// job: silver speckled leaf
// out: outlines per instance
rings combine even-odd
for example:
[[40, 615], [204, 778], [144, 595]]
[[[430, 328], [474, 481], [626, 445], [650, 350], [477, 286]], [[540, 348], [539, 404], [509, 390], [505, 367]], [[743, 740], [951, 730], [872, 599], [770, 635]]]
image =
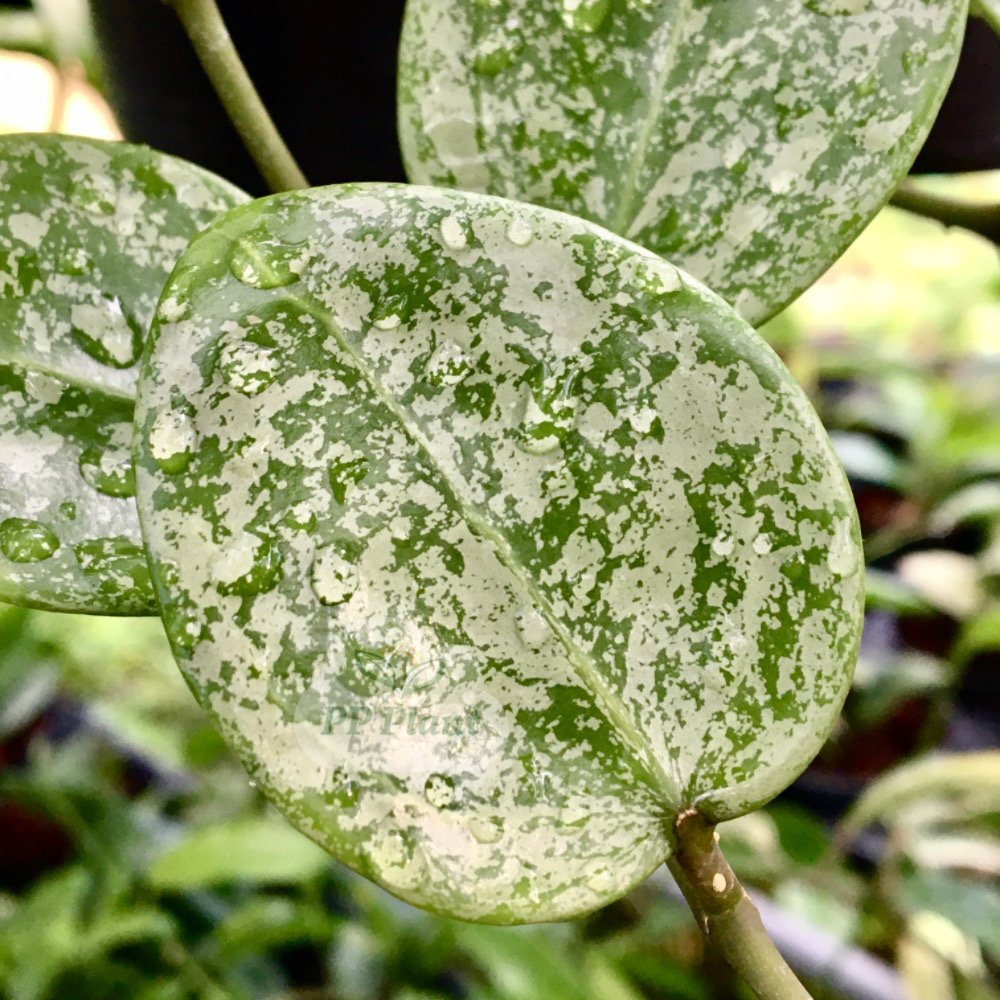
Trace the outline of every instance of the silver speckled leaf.
[[705, 282], [755, 325], [779, 310], [827, 269], [890, 196], [922, 145], [953, 74], [963, 35], [967, 0], [415, 0], [409, 0], [400, 59], [400, 128], [405, 159], [411, 180], [482, 191], [541, 204], [592, 219], [672, 260]]
[[187, 678], [263, 789], [293, 821], [342, 860], [411, 902], [455, 916], [501, 922], [553, 919], [591, 910], [633, 886], [668, 856], [672, 819], [689, 804], [720, 820], [754, 808], [784, 788], [822, 745], [848, 689], [859, 633], [863, 570], [850, 491], [818, 419], [776, 356], [727, 305], [658, 257], [580, 219], [487, 196], [397, 186], [357, 185], [270, 197], [227, 215], [193, 243], [166, 290], [140, 383], [135, 454], [140, 515], [168, 634]]
[[130, 449], [137, 362], [152, 313], [167, 275], [191, 237], [221, 211], [247, 200], [247, 196], [202, 169], [141, 147], [48, 135], [14, 135], [0, 138], [0, 600], [55, 610], [110, 614], [145, 614], [155, 610], [135, 509]]

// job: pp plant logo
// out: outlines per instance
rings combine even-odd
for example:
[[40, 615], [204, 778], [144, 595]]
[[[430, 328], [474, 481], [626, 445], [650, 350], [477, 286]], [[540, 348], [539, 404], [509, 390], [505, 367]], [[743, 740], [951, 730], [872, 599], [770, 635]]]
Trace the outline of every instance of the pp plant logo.
[[451, 648], [418, 658], [412, 645], [404, 642], [388, 648], [342, 639], [332, 640], [325, 670], [317, 671], [295, 705], [294, 719], [297, 744], [314, 764], [331, 771], [349, 761], [375, 769], [403, 768], [404, 773], [422, 760], [446, 761], [450, 771], [471, 778], [484, 775], [501, 756], [514, 723], [510, 713], [482, 684], [481, 652]]

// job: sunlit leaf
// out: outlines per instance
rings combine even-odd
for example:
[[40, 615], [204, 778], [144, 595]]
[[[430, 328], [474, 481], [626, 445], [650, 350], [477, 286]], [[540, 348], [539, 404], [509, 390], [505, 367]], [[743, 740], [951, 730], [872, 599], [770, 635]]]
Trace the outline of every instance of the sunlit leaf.
[[136, 364], [151, 315], [166, 276], [189, 239], [219, 212], [247, 198], [225, 182], [189, 164], [138, 147], [56, 136], [17, 135], [0, 138], [0, 600], [56, 610], [114, 614], [147, 614], [155, 609], [135, 512], [130, 446]]
[[592, 909], [624, 892], [665, 859], [673, 817], [692, 804], [718, 820], [753, 809], [785, 787], [819, 748], [843, 704], [855, 656], [863, 591], [858, 529], [847, 483], [815, 414], [774, 354], [721, 300], [659, 258], [576, 218], [488, 197], [392, 186], [360, 185], [277, 196], [231, 213], [193, 242], [167, 288], [143, 368], [136, 438], [138, 498], [166, 628], [189, 681], [265, 791], [299, 826], [345, 862], [412, 902], [455, 915], [495, 921], [555, 918]]
[[511, 0], [499, 4], [465, 0], [409, 0], [401, 52], [399, 115], [403, 149], [411, 179], [528, 200], [593, 219], [671, 259], [704, 281], [755, 324], [770, 316], [815, 280], [833, 262], [888, 199], [922, 145], [953, 74], [963, 35], [967, 0], [724, 0]]

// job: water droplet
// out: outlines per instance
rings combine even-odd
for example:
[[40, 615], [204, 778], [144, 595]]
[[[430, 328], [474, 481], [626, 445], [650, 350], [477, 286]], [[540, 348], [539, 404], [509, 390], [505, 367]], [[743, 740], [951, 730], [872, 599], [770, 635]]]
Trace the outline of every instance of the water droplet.
[[725, 557], [730, 555], [734, 552], [735, 542], [731, 536], [720, 534], [713, 539], [711, 546], [713, 552], [720, 557]]
[[24, 391], [35, 400], [44, 405], [55, 405], [61, 399], [65, 386], [59, 379], [45, 373], [27, 371], [24, 378]]
[[628, 411], [627, 418], [631, 427], [638, 433], [645, 435], [650, 433], [658, 418], [658, 414], [656, 410], [650, 407], [642, 407], [638, 408], [632, 408]]
[[233, 389], [243, 395], [253, 397], [259, 394], [272, 384], [280, 369], [280, 361], [276, 352], [244, 339], [232, 339], [222, 344], [217, 357], [216, 368], [222, 380]]
[[39, 521], [13, 517], [4, 520], [0, 525], [0, 552], [11, 562], [22, 564], [41, 562], [51, 557], [60, 548], [60, 541], [53, 531]]
[[169, 475], [177, 474], [185, 470], [190, 463], [197, 444], [197, 437], [194, 427], [187, 415], [180, 411], [161, 411], [154, 420], [149, 433], [149, 446], [152, 457], [162, 471]]
[[523, 46], [523, 38], [517, 33], [521, 22], [515, 17], [511, 17], [501, 26], [483, 37], [472, 49], [472, 69], [478, 74], [484, 76], [495, 76], [507, 69], [512, 65]]
[[429, 804], [436, 809], [443, 810], [454, 804], [455, 800], [455, 781], [447, 775], [436, 773], [430, 776], [425, 783], [424, 794]]
[[759, 555], [764, 555], [768, 554], [772, 551], [773, 545], [772, 540], [768, 534], [762, 533], [755, 538], [752, 546], [755, 553]]
[[472, 371], [472, 361], [460, 345], [451, 340], [447, 339], [441, 342], [429, 358], [424, 370], [427, 380], [434, 385], [443, 386], [453, 386], [462, 381]]
[[825, 16], [837, 16], [854, 15], [863, 13], [869, 8], [869, 0], [805, 0], [805, 7], [812, 12]]
[[579, 370], [573, 367], [561, 372], [549, 372], [544, 365], [537, 365], [529, 372], [527, 380], [529, 388], [527, 395], [524, 413], [518, 433], [519, 446], [526, 452], [538, 455], [548, 454], [558, 448], [568, 434], [576, 426], [576, 410], [575, 383]]
[[515, 619], [519, 635], [526, 646], [536, 652], [554, 637], [550, 627], [541, 612], [533, 606], [528, 606], [518, 612]]
[[87, 484], [104, 495], [117, 498], [132, 498], [135, 494], [134, 474], [130, 455], [127, 451], [121, 450], [102, 451], [94, 446], [82, 451], [79, 461], [79, 469], [82, 477]]
[[72, 522], [76, 520], [77, 516], [77, 503], [70, 501], [65, 501], [59, 505], [59, 514], [65, 519]]
[[651, 269], [658, 287], [654, 289], [661, 294], [671, 294], [681, 289], [682, 283], [680, 273], [675, 266], [666, 261], [653, 263]]
[[352, 598], [358, 587], [358, 577], [356, 568], [334, 544], [318, 548], [314, 559], [311, 575], [313, 589], [320, 602], [325, 605], [332, 606], [343, 604]]
[[473, 117], [446, 115], [427, 121], [424, 130], [425, 135], [443, 165], [454, 174], [457, 185], [464, 189], [473, 190], [487, 187], [489, 179], [489, 154], [480, 147], [478, 136], [478, 125]]
[[421, 848], [412, 842], [397, 828], [382, 828], [376, 830], [369, 842], [369, 860], [384, 881], [393, 887], [411, 887], [426, 878], [426, 859]]
[[148, 569], [144, 553], [141, 547], [124, 536], [91, 539], [76, 545], [73, 550], [77, 561], [85, 574], [104, 577], [114, 575], [132, 578], [136, 586], [148, 586]]
[[442, 219], [440, 225], [441, 236], [446, 246], [453, 250], [460, 250], [468, 248], [469, 239], [464, 220], [455, 215], [449, 215]]
[[140, 354], [143, 341], [143, 330], [137, 320], [126, 310], [117, 296], [105, 295], [93, 302], [74, 305], [71, 310], [71, 335], [80, 347], [89, 355], [102, 364], [118, 369], [125, 369], [134, 365]]
[[507, 239], [515, 246], [523, 247], [529, 245], [534, 238], [534, 230], [531, 224], [526, 218], [520, 217], [515, 217], [510, 223], [507, 229], [506, 234]]
[[244, 285], [263, 290], [288, 286], [299, 281], [313, 255], [306, 242], [288, 243], [276, 237], [265, 227], [259, 226], [235, 240], [230, 251], [229, 268], [234, 277]]
[[613, 872], [607, 867], [601, 866], [596, 869], [588, 876], [587, 883], [589, 888], [596, 893], [603, 894], [610, 892], [617, 886], [617, 880]]
[[337, 458], [329, 466], [329, 481], [332, 493], [337, 503], [344, 504], [348, 495], [352, 488], [362, 482], [368, 474], [370, 467], [367, 457], [358, 453], [353, 453]]
[[370, 316], [373, 327], [382, 331], [390, 331], [396, 329], [408, 318], [410, 309], [408, 296], [403, 293], [394, 293], [383, 296]]
[[846, 520], [842, 520], [837, 524], [831, 544], [827, 561], [829, 570], [837, 576], [845, 576], [853, 572], [859, 563], [859, 554], [856, 547], [850, 523]]
[[473, 837], [479, 843], [485, 845], [495, 844], [503, 838], [504, 832], [504, 820], [499, 817], [489, 817], [473, 816], [469, 821], [469, 827]]
[[610, 0], [562, 0], [562, 19], [565, 26], [571, 30], [586, 33], [594, 33], [601, 27], [608, 13], [610, 6]]
[[257, 535], [248, 534], [230, 542], [214, 566], [214, 574], [219, 592], [225, 596], [237, 596], [243, 598], [252, 598], [274, 589], [283, 579], [283, 554], [277, 543], [271, 539], [260, 539]]

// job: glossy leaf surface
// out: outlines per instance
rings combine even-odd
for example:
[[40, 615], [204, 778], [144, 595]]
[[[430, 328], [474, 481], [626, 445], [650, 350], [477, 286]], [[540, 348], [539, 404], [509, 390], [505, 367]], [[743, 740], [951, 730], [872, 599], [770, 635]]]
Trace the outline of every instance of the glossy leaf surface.
[[221, 211], [247, 199], [245, 195], [200, 168], [139, 147], [56, 136], [17, 135], [0, 138], [0, 600], [56, 610], [112, 614], [143, 614], [155, 610], [136, 516], [130, 448], [136, 366], [147, 327], [167, 274], [191, 237]]
[[674, 816], [690, 805], [722, 820], [754, 808], [781, 790], [821, 746], [847, 691], [859, 633], [862, 575], [856, 521], [846, 481], [814, 412], [772, 352], [727, 305], [659, 258], [579, 219], [486, 196], [405, 187], [358, 185], [276, 196], [232, 212], [194, 241], [168, 285], [143, 368], [137, 413], [136, 464], [140, 513], [168, 635], [191, 685], [260, 784], [294, 822], [345, 862], [416, 904], [458, 916], [499, 922], [551, 919], [590, 910], [627, 890], [667, 857]]
[[778, 311], [829, 267], [890, 196], [920, 148], [951, 80], [962, 40], [967, 0], [724, 0], [500, 0], [409, 0], [400, 61], [400, 127], [405, 160], [411, 180], [482, 191], [541, 204], [592, 219], [656, 251], [699, 277], [755, 324]]

